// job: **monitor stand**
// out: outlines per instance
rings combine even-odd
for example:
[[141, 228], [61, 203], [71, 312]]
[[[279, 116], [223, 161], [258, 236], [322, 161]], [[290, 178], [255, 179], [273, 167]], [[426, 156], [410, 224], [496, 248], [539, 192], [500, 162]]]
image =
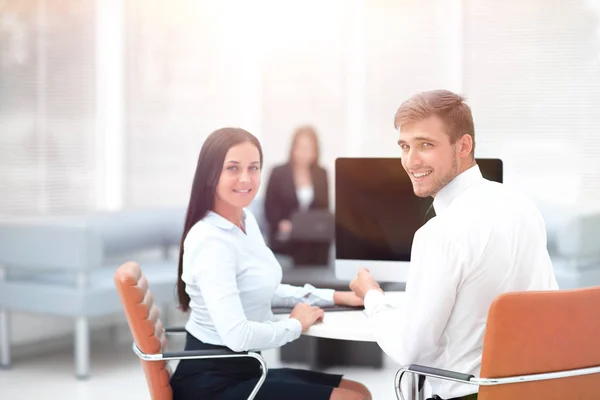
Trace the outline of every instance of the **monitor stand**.
[[409, 262], [401, 261], [384, 261], [362, 260], [345, 260], [335, 259], [335, 275], [337, 279], [348, 281], [355, 278], [360, 268], [367, 268], [376, 281], [381, 282], [406, 282], [408, 278]]

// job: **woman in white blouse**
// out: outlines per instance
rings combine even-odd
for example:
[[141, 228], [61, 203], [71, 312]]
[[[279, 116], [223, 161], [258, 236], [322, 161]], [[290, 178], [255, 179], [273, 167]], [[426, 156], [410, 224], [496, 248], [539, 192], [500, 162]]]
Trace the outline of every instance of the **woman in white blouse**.
[[[206, 140], [201, 150], [193, 183], [180, 252], [178, 294], [182, 310], [191, 312], [186, 327], [187, 333], [186, 350], [199, 350], [227, 348], [237, 352], [275, 348], [297, 339], [301, 333], [323, 318], [324, 312], [318, 307], [332, 304], [361, 305], [362, 301], [351, 292], [337, 292], [327, 289], [316, 289], [312, 286], [296, 287], [281, 284], [282, 270], [272, 252], [265, 244], [254, 217], [246, 207], [250, 204], [259, 188], [262, 162], [262, 151], [258, 140], [248, 132], [237, 128], [223, 128], [212, 133]], [[181, 361], [171, 380], [175, 400], [200, 399], [247, 399], [260, 374], [256, 360], [237, 361], [214, 359]], [[344, 379], [339, 375], [292, 369], [270, 369], [256, 399], [276, 399], [347, 400], [370, 399], [370, 394], [362, 384]], [[274, 322], [271, 308], [275, 306], [294, 306], [289, 319]]]

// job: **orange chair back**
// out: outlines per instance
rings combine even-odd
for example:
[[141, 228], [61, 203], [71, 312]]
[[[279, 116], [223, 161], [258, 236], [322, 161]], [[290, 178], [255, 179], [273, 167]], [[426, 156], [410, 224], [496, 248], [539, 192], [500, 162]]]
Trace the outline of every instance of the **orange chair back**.
[[[119, 294], [133, 339], [138, 348], [145, 354], [160, 354], [166, 346], [166, 340], [162, 324], [159, 318], [159, 313], [157, 308], [154, 304], [152, 295], [148, 287], [148, 282], [137, 263], [127, 262], [118, 268], [114, 277], [114, 281]], [[172, 400], [172, 392], [169, 381], [170, 377], [168, 367], [165, 361], [142, 361], [143, 367], [151, 396], [152, 400]]]
[[[484, 341], [481, 374], [481, 378], [495, 378], [551, 372], [589, 367], [600, 366], [600, 287], [555, 291], [509, 293], [499, 296], [493, 303], [490, 309]], [[514, 384], [480, 387], [479, 392], [479, 400], [528, 400], [532, 399], [557, 400], [572, 399], [585, 400], [600, 399], [600, 374]]]

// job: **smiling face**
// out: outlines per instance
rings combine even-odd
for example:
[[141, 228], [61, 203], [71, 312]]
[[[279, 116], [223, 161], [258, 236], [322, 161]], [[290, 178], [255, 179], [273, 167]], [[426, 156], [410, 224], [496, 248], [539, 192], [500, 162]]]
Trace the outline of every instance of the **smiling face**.
[[226, 154], [216, 190], [215, 203], [216, 207], [220, 209], [240, 209], [249, 206], [256, 195], [260, 185], [261, 177], [260, 153], [256, 146], [249, 142], [245, 142], [238, 145], [231, 147]]
[[412, 181], [414, 193], [420, 197], [434, 197], [438, 192], [458, 175], [472, 165], [472, 158], [470, 154], [472, 147], [472, 138], [468, 135], [464, 135], [452, 145], [443, 122], [439, 117], [434, 115], [424, 119], [402, 125], [400, 129], [398, 143], [402, 151], [402, 164]]

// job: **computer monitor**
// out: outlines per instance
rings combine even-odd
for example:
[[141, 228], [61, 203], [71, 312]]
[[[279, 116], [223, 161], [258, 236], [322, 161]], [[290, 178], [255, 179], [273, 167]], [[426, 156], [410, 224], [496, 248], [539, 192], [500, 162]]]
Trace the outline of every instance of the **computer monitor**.
[[[335, 272], [338, 279], [349, 280], [355, 277], [359, 268], [368, 268], [376, 280], [383, 282], [406, 282], [414, 233], [425, 223], [426, 214], [433, 201], [432, 197], [420, 198], [414, 194], [411, 181], [401, 164], [400, 158], [337, 158], [335, 166]], [[476, 159], [483, 176], [488, 180], [503, 182], [503, 165], [501, 159]]]

